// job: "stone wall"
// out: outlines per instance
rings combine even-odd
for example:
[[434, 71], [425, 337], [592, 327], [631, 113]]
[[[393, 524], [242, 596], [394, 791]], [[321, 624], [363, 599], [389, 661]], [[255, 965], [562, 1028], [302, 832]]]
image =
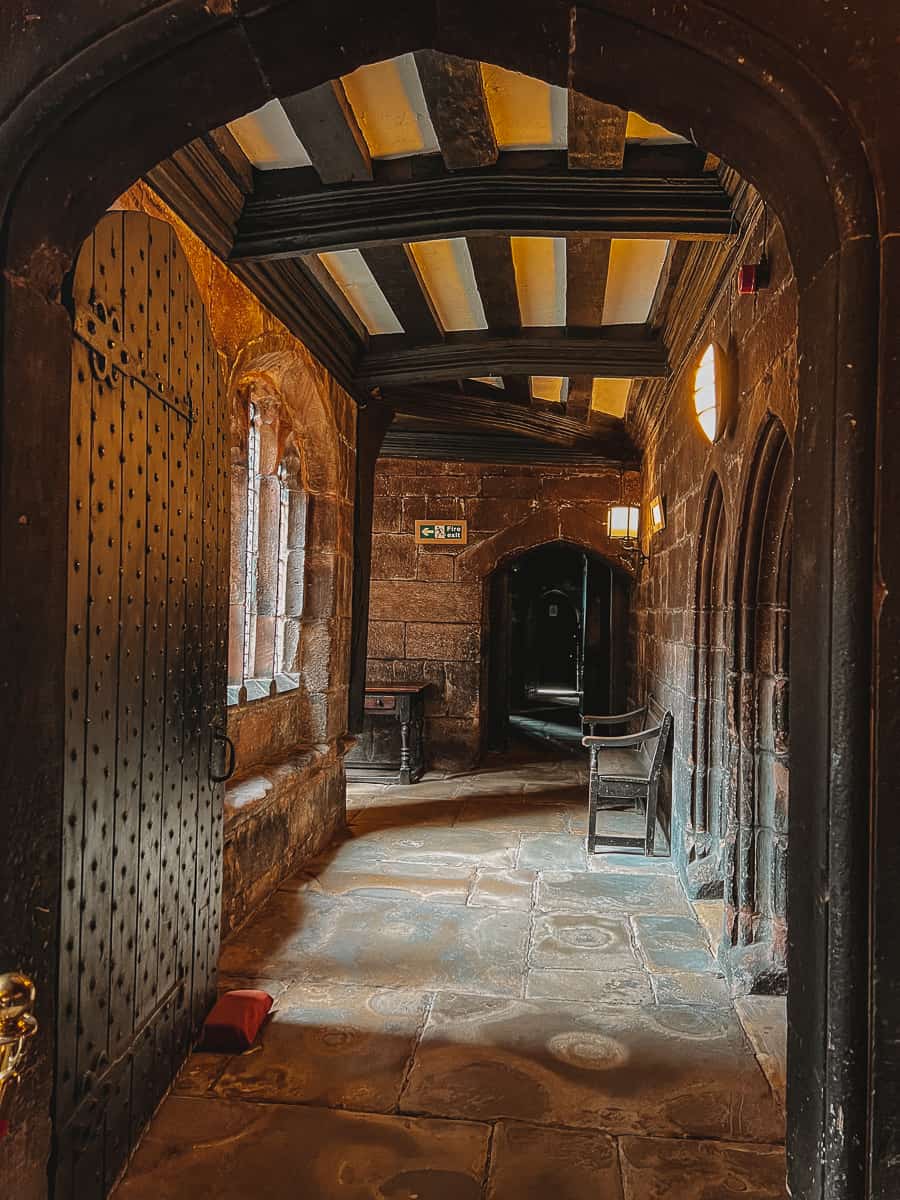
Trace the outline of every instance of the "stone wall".
[[[642, 512], [657, 493], [668, 501], [666, 529], [649, 539], [650, 564], [643, 572], [635, 606], [638, 640], [637, 691], [649, 691], [674, 712], [673, 779], [673, 852], [684, 880], [694, 897], [724, 898], [723, 956], [727, 959], [741, 937], [753, 939], [785, 899], [768, 893], [783, 886], [778, 873], [786, 871], [788, 760], [786, 644], [780, 673], [769, 667], [741, 693], [742, 654], [739, 603], [751, 493], [767, 428], [781, 422], [789, 455], [797, 418], [797, 292], [781, 229], [770, 224], [767, 249], [771, 270], [771, 286], [756, 296], [738, 296], [729, 282], [696, 344], [696, 353], [668, 386], [661, 422], [645, 437]], [[712, 446], [698, 426], [693, 401], [693, 368], [703, 347], [713, 339], [725, 349], [731, 376], [732, 414], [723, 436]], [[776, 763], [774, 794], [758, 801], [769, 813], [751, 819], [739, 812], [741, 773], [756, 770], [752, 727], [757, 715], [747, 709], [767, 708], [769, 748]], [[750, 872], [761, 885], [758, 901], [767, 912], [746, 912], [744, 936], [738, 933], [741, 879]], [[771, 834], [784, 841], [784, 861], [774, 868], [765, 847]], [[698, 813], [698, 794], [709, 786], [718, 794], [704, 803], [712, 816], [707, 829]], [[704, 727], [711, 732], [720, 761], [709, 762], [703, 746]], [[740, 824], [756, 820], [742, 857]], [[759, 229], [749, 255], [755, 261], [763, 247]], [[732, 980], [739, 991], [755, 986], [754, 979]], [[778, 616], [786, 640], [787, 611]]]
[[[606, 507], [624, 496], [638, 502], [639, 475], [614, 469], [528, 465], [499, 465], [385, 458], [377, 463], [367, 677], [369, 683], [423, 681], [430, 685], [426, 701], [426, 738], [429, 766], [460, 771], [479, 758], [483, 720], [482, 658], [487, 631], [485, 619], [485, 582], [495, 568], [530, 548], [560, 539], [616, 560], [616, 547], [606, 536]], [[415, 519], [468, 520], [468, 547], [415, 545]]]
[[[308, 351], [145, 184], [137, 184], [117, 202], [117, 207], [136, 209], [172, 224], [185, 251], [208, 312], [227, 383], [232, 426], [232, 463], [241, 462], [239, 407], [249, 393], [277, 406], [281, 441], [290, 439], [299, 459], [299, 480], [306, 497], [306, 532], [302, 563], [302, 615], [292, 668], [299, 676], [299, 687], [279, 695], [228, 707], [227, 730], [236, 747], [237, 770], [226, 786], [222, 927], [224, 936], [244, 920], [288, 874], [328, 844], [345, 819], [344, 754], [346, 746], [351, 600], [355, 434], [355, 404]], [[242, 589], [242, 561], [231, 564], [232, 606]]]

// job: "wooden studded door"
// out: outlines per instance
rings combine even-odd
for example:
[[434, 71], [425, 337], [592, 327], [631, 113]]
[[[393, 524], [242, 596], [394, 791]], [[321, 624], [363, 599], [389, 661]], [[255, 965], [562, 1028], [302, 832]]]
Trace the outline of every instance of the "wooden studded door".
[[55, 1200], [100, 1200], [108, 1191], [183, 1059], [213, 998], [219, 939], [223, 795], [213, 776], [225, 711], [228, 535], [223, 384], [205, 310], [179, 243], [168, 225], [133, 212], [107, 214], [81, 249], [71, 284], [74, 331], [72, 356], [67, 663], [68, 699], [53, 1181]]

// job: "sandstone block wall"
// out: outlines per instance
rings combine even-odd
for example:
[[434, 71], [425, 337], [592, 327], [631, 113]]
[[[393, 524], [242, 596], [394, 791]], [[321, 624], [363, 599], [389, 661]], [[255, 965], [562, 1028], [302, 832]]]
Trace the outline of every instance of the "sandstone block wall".
[[[376, 474], [367, 682], [372, 683], [425, 681], [429, 686], [426, 702], [426, 737], [429, 766], [437, 769], [461, 770], [477, 761], [481, 749], [485, 691], [483, 670], [487, 637], [485, 586], [492, 571], [528, 549], [555, 540], [567, 541], [616, 560], [616, 547], [605, 535], [608, 503], [639, 496], [639, 475], [614, 469], [527, 465], [480, 464], [426, 460], [381, 459]], [[468, 520], [467, 547], [415, 545], [414, 531], [416, 519]]]
[[[673, 854], [691, 894], [724, 898], [723, 959], [732, 966], [757, 939], [783, 941], [784, 865], [772, 867], [773, 844], [786, 843], [788, 816], [787, 650], [777, 671], [771, 664], [777, 656], [766, 649], [778, 630], [786, 645], [789, 614], [784, 608], [755, 623], [756, 676], [747, 677], [736, 614], [748, 496], [757, 473], [762, 435], [775, 418], [791, 443], [797, 423], [797, 291], [781, 229], [770, 224], [767, 249], [772, 275], [770, 287], [756, 296], [738, 296], [729, 285], [710, 317], [696, 353], [713, 339], [726, 348], [732, 369], [735, 406], [730, 424], [719, 441], [711, 445], [698, 426], [693, 406], [693, 362], [669, 384], [662, 421], [650, 431], [644, 447], [643, 506], [659, 493], [667, 500], [667, 527], [652, 538], [651, 558], [635, 596], [638, 695], [649, 691], [674, 712], [673, 765]], [[694, 829], [697, 789], [715, 787], [709, 828]], [[715, 524], [717, 549], [713, 550], [708, 498], [721, 490], [721, 517]], [[740, 968], [730, 972], [736, 991], [756, 987], [760, 978]], [[755, 798], [749, 813], [739, 794], [743, 776]], [[703, 745], [703, 721], [714, 731], [715, 746]], [[703, 583], [698, 568], [705, 553], [711, 574]], [[714, 760], [716, 778], [704, 780], [704, 770]], [[763, 252], [760, 229], [750, 258]], [[740, 897], [756, 889], [742, 914]], [[789, 564], [790, 526], [783, 535]]]

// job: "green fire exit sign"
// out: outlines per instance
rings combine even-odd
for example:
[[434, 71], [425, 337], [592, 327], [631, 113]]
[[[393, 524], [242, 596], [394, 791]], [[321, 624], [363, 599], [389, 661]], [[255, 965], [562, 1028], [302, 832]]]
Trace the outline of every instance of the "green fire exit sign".
[[419, 544], [446, 544], [467, 545], [467, 524], [465, 520], [452, 522], [444, 521], [425, 520], [415, 520], [415, 541]]

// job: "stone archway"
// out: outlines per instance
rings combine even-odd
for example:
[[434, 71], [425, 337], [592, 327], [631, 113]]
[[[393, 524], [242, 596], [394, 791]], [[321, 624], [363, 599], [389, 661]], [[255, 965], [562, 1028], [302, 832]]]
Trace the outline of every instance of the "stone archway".
[[548, 506], [535, 511], [525, 519], [495, 533], [465, 550], [457, 559], [458, 578], [484, 579], [508, 561], [523, 552], [553, 541], [567, 542], [602, 558], [618, 570], [624, 570], [624, 564], [617, 556], [615, 544], [608, 539], [604, 528], [589, 514], [579, 507], [552, 509]]
[[[747, 23], [721, 5], [650, 7], [635, 13], [536, 3], [524, 21], [520, 4], [409, 5], [400, 2], [367, 18], [356, 5], [335, 6], [320, 20], [301, 4], [251, 5], [238, 16], [232, 3], [119, 7], [117, 27], [105, 10], [35, 42], [12, 77], [0, 140], [5, 218], [3, 245], [4, 327], [3, 397], [2, 539], [5, 550], [0, 578], [3, 634], [20, 648], [2, 712], [11, 750], [5, 776], [11, 836], [3, 857], [11, 878], [28, 878], [3, 910], [16, 934], [10, 951], [49, 978], [58, 946], [52, 930], [31, 934], [36, 898], [42, 911], [56, 912], [59, 887], [40, 879], [59, 862], [65, 546], [66, 413], [70, 328], [58, 291], [74, 252], [109, 202], [137, 176], [194, 136], [268, 100], [318, 84], [362, 63], [427, 46], [477, 59], [488, 45], [502, 64], [642, 111], [714, 149], [760, 186], [782, 215], [800, 283], [801, 393], [795, 581], [809, 620], [796, 639], [795, 685], [805, 702], [793, 721], [799, 780], [792, 803], [809, 870], [792, 878], [790, 903], [799, 935], [790, 949], [804, 984], [792, 996], [792, 1026], [798, 1030], [791, 1101], [794, 1191], [840, 1198], [862, 1194], [865, 1146], [869, 952], [868, 824], [858, 813], [858, 798], [870, 788], [871, 534], [877, 268], [872, 187], [860, 139], [833, 92], [781, 38], [764, 34], [765, 15]], [[51, 1078], [49, 1059], [35, 1073], [23, 1111], [35, 1130], [28, 1168], [31, 1178], [48, 1142], [44, 1111]], [[36, 493], [42, 501], [24, 525], [19, 498]], [[830, 904], [820, 904], [819, 872], [829, 881]], [[829, 1003], [828, 986], [837, 972], [842, 995]], [[885, 353], [884, 377], [895, 368]], [[35, 757], [45, 765], [35, 781]]]

